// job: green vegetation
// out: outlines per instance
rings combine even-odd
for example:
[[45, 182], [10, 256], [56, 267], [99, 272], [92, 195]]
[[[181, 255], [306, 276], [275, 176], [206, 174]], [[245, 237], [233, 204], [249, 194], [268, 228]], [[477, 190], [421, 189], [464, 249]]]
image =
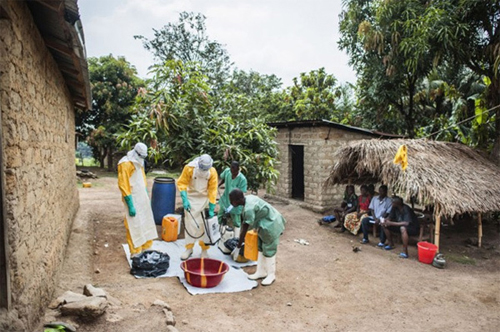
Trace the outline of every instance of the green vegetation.
[[[233, 64], [225, 47], [209, 37], [203, 14], [181, 12], [177, 21], [167, 23], [163, 28], [154, 31], [153, 39], [135, 35], [153, 55], [155, 62], [151, 68], [152, 79], [144, 82], [137, 78], [135, 68], [123, 58], [108, 56], [89, 59], [94, 108], [92, 112], [78, 114], [77, 129], [92, 148], [99, 165], [103, 166], [104, 159], [118, 149], [125, 151], [141, 140], [150, 146], [150, 159], [156, 169], [179, 169], [192, 158], [203, 153], [210, 153], [219, 172], [234, 159], [240, 161], [249, 181], [249, 187], [254, 190], [264, 185], [272, 185], [277, 179], [276, 163], [278, 151], [274, 141], [276, 133], [267, 123], [294, 120], [325, 119], [356, 126], [409, 136], [459, 142], [491, 152], [493, 158], [500, 161], [500, 108], [489, 111], [500, 103], [500, 3], [495, 0], [432, 0], [343, 0], [344, 9], [340, 17], [340, 33], [339, 48], [347, 52], [358, 79], [355, 85], [339, 83], [333, 74], [321, 68], [298, 74], [291, 87], [283, 87], [279, 77], [241, 70]], [[77, 158], [87, 158], [81, 154]]]
[[495, 0], [476, 1], [472, 0], [455, 1], [447, 0], [421, 1], [417, 0], [345, 0], [340, 22], [341, 39], [338, 46], [349, 54], [351, 64], [358, 74], [356, 107], [353, 111], [356, 124], [390, 132], [403, 134], [413, 137], [429, 137], [442, 140], [457, 141], [491, 151], [493, 159], [500, 160], [500, 108], [490, 112], [486, 110], [500, 104], [500, 3]]
[[92, 57], [88, 59], [89, 66], [89, 70], [92, 92], [92, 109], [87, 111], [78, 111], [76, 118], [76, 130], [87, 142], [93, 150], [93, 155], [98, 161], [100, 166], [104, 168], [104, 159], [108, 156], [108, 170], [111, 170], [113, 166], [111, 157], [116, 150], [117, 145], [115, 135], [121, 128], [131, 117], [130, 105], [134, 102], [138, 89], [145, 84], [137, 77], [136, 69], [122, 57], [115, 58], [111, 55], [96, 58]]
[[472, 258], [469, 257], [465, 255], [456, 254], [448, 253], [445, 258], [449, 260], [450, 261], [455, 262], [460, 264], [469, 265], [476, 265], [476, 261]]
[[85, 167], [94, 167], [99, 166], [99, 163], [93, 158], [75, 158], [75, 162], [76, 166]]

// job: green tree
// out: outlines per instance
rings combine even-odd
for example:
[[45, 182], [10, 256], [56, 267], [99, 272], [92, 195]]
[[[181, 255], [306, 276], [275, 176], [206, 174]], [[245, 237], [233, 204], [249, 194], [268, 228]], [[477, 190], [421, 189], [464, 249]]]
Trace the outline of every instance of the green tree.
[[[462, 0], [458, 1], [446, 0], [436, 0], [429, 2], [422, 20], [422, 25], [416, 33], [429, 40], [428, 46], [433, 49], [435, 55], [434, 62], [438, 63], [447, 60], [466, 66], [477, 75], [486, 77], [487, 88], [484, 105], [478, 100], [477, 105], [478, 116], [488, 108], [492, 108], [500, 105], [500, 77], [499, 73], [500, 59], [500, 2], [496, 0]], [[494, 159], [500, 164], [500, 107], [494, 112], [487, 114], [487, 119], [480, 119], [478, 128], [484, 125], [495, 124], [494, 145], [491, 152]]]
[[278, 111], [281, 102], [280, 97], [282, 84], [280, 79], [274, 75], [263, 75], [253, 71], [234, 70], [230, 79], [223, 89], [224, 93], [217, 100], [216, 108], [225, 114], [239, 121], [245, 121], [259, 117], [265, 119], [269, 119]]
[[256, 190], [260, 185], [273, 183], [278, 175], [273, 162], [277, 156], [277, 150], [274, 141], [275, 131], [267, 126], [261, 117], [255, 117], [246, 121], [235, 120], [228, 109], [216, 109], [212, 102], [214, 98], [209, 93], [208, 79], [201, 71], [198, 63], [184, 63], [179, 60], [171, 60], [153, 68], [154, 76], [146, 90], [141, 90], [134, 106], [136, 113], [127, 127], [118, 137], [124, 149], [130, 148], [137, 140], [157, 142], [155, 149], [150, 149], [150, 155], [154, 157], [157, 163], [176, 168], [181, 166], [189, 159], [203, 153], [209, 153], [215, 161], [216, 168], [220, 171], [234, 159], [240, 161], [249, 181], [249, 186]]
[[211, 40], [207, 34], [205, 21], [206, 17], [202, 14], [190, 12], [181, 12], [179, 16], [178, 22], [169, 23], [159, 30], [153, 28], [154, 34], [154, 39], [149, 39], [143, 36], [135, 36], [135, 38], [142, 40], [144, 47], [153, 54], [158, 64], [162, 63], [169, 60], [180, 60], [185, 63], [190, 62], [199, 62], [202, 73], [208, 77], [208, 82], [214, 93], [217, 93], [225, 84], [229, 77], [232, 64], [227, 51], [224, 46], [214, 40]]
[[[400, 119], [394, 126], [402, 126], [406, 134], [413, 137], [422, 115], [415, 102], [415, 97], [418, 87], [432, 70], [432, 53], [427, 50], [427, 40], [417, 33], [422, 24], [421, 17], [426, 7], [426, 2], [417, 0], [383, 1], [373, 1], [352, 0], [343, 2], [346, 7], [341, 16], [340, 29], [342, 36], [338, 45], [349, 54], [351, 58], [350, 62], [358, 73], [359, 81], [360, 106], [367, 112], [375, 113], [376, 117], [380, 117], [381, 113], [389, 114], [392, 119], [397, 111]], [[382, 115], [382, 121], [387, 120]]]
[[341, 96], [341, 91], [334, 76], [326, 73], [324, 67], [317, 70], [313, 70], [308, 73], [301, 73], [300, 76], [293, 79], [293, 85], [281, 93], [278, 97], [282, 104], [272, 118], [273, 121], [310, 120], [324, 119], [338, 121], [343, 121], [339, 115], [336, 108], [336, 98]]
[[136, 141], [156, 142], [158, 153], [152, 152], [156, 162], [162, 157], [164, 163], [170, 166], [178, 167], [186, 160], [187, 156], [197, 153], [200, 142], [200, 128], [203, 128], [205, 119], [212, 110], [207, 77], [202, 74], [197, 63], [184, 63], [179, 60], [170, 60], [161, 65], [155, 65], [152, 71], [154, 75], [149, 84], [148, 88], [140, 91], [133, 107], [135, 114], [128, 126], [128, 131], [121, 133], [118, 138], [120, 143], [124, 149], [129, 149]]
[[207, 123], [207, 130], [202, 131], [201, 140], [200, 153], [208, 153], [215, 159], [214, 166], [220, 171], [229, 166], [232, 160], [236, 160], [240, 162], [243, 171], [248, 181], [248, 189], [256, 191], [262, 186], [266, 186], [271, 190], [278, 177], [278, 171], [275, 169], [278, 152], [275, 140], [276, 134], [276, 129], [270, 128], [262, 118], [255, 118], [244, 121], [238, 121], [228, 116], [210, 116]]
[[87, 139], [94, 152], [94, 156], [97, 157], [101, 167], [104, 167], [104, 159], [108, 156], [108, 168], [112, 169], [112, 156], [116, 149], [116, 141], [114, 136], [120, 129], [131, 117], [130, 107], [134, 102], [138, 90], [144, 83], [137, 77], [137, 73], [134, 67], [123, 57], [116, 58], [110, 55], [97, 58], [93, 57], [88, 59], [89, 67], [89, 71], [92, 93], [92, 109], [88, 111], [79, 111], [76, 116], [76, 129], [80, 133]]

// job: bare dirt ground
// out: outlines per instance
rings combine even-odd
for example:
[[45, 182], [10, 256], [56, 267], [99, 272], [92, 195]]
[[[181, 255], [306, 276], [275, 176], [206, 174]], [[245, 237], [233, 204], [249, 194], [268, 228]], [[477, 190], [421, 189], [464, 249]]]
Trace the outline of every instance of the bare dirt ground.
[[[87, 282], [103, 288], [116, 299], [103, 316], [92, 322], [71, 321], [78, 325], [78, 331], [166, 331], [165, 317], [159, 308], [151, 305], [158, 298], [170, 304], [177, 320], [177, 328], [181, 331], [423, 331], [500, 331], [500, 237], [495, 224], [485, 224], [484, 242], [488, 250], [465, 245], [464, 238], [477, 236], [472, 226], [465, 232], [459, 229], [443, 228], [441, 251], [449, 257], [447, 268], [442, 270], [418, 262], [416, 245], [411, 246], [409, 260], [397, 258], [401, 245], [389, 253], [375, 247], [376, 241], [361, 247], [361, 252], [353, 253], [352, 246], [360, 246], [359, 237], [335, 232], [331, 227], [318, 225], [316, 221], [320, 216], [296, 206], [272, 202], [287, 220], [286, 230], [281, 240], [277, 258], [277, 279], [271, 287], [260, 286], [250, 291], [230, 294], [189, 295], [177, 278], [137, 279], [130, 275], [122, 245], [125, 241], [122, 204], [115, 177], [103, 177], [92, 181], [94, 185], [91, 189], [80, 189], [81, 208], [74, 226], [67, 252], [65, 265], [55, 298], [68, 289], [79, 293]], [[44, 320], [69, 320], [65, 317], [57, 317], [54, 311], [48, 310]], [[308, 247], [293, 241], [300, 238], [310, 241]], [[253, 266], [246, 272], [254, 272]]]

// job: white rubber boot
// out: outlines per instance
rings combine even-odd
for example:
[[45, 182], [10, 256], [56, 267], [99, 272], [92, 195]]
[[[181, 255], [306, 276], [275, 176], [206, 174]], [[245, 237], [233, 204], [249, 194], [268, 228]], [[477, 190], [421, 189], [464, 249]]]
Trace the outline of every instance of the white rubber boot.
[[235, 237], [239, 239], [240, 235], [240, 228], [238, 227], [234, 227], [234, 237]]
[[193, 249], [192, 248], [190, 249], [186, 249], [184, 253], [180, 256], [181, 260], [185, 260], [189, 258], [192, 254], [193, 253]]
[[209, 258], [208, 250], [202, 250], [201, 254], [201, 258]]
[[248, 279], [255, 280], [263, 278], [265, 278], [267, 275], [265, 263], [265, 257], [262, 252], [259, 251], [258, 254], [257, 268], [255, 273], [251, 275], [248, 276]]
[[264, 286], [267, 286], [272, 284], [275, 280], [276, 264], [276, 255], [275, 255], [271, 257], [264, 257], [264, 259], [267, 271], [267, 277], [260, 283]]

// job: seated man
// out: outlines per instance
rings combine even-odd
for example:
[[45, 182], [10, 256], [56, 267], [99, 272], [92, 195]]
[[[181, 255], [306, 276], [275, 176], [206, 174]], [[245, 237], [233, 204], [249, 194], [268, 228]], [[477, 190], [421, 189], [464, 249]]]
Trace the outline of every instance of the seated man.
[[382, 228], [390, 244], [384, 247], [384, 249], [389, 250], [393, 249], [394, 245], [391, 232], [401, 233], [403, 245], [403, 252], [398, 255], [402, 258], [408, 258], [408, 241], [409, 235], [417, 235], [419, 230], [419, 224], [416, 216], [412, 209], [408, 205], [404, 204], [403, 199], [400, 197], [395, 196], [392, 200], [392, 209], [387, 219], [381, 223]]
[[[381, 220], [387, 216], [391, 209], [391, 199], [387, 197], [387, 193], [388, 189], [386, 185], [382, 185], [379, 189], [379, 195], [374, 197], [371, 201], [369, 207], [370, 212], [370, 216], [366, 217], [361, 220], [361, 227], [363, 234], [363, 238], [361, 241], [362, 244], [370, 243], [368, 237], [370, 225], [371, 223], [375, 227], [380, 224]], [[382, 230], [380, 233], [380, 241], [378, 245], [379, 247], [383, 247], [386, 240], [385, 238], [385, 234]]]

